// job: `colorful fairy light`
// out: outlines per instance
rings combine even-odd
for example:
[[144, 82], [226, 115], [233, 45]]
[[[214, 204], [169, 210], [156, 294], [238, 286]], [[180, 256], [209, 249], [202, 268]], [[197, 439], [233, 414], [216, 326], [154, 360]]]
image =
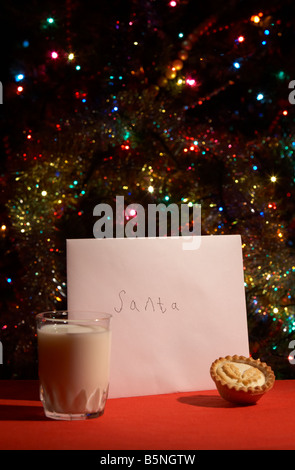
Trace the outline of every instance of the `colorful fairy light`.
[[15, 76], [15, 81], [17, 82], [21, 81], [25, 78], [23, 73], [20, 73]]
[[52, 51], [54, 52], [51, 52], [51, 58], [53, 59], [57, 59], [58, 57], [58, 53], [56, 51]]
[[251, 20], [253, 23], [258, 24], [260, 21], [260, 16], [258, 15], [252, 15]]
[[192, 87], [196, 86], [197, 83], [195, 79], [193, 78], [187, 78], [186, 80], [186, 84]]

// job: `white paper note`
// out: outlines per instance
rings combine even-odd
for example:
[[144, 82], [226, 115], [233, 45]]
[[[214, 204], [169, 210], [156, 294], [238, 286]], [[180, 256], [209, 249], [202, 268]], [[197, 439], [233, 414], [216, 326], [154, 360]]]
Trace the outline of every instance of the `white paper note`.
[[104, 239], [87, 239], [67, 240], [67, 282], [69, 310], [104, 311], [112, 314], [112, 352], [110, 389], [109, 394], [110, 398], [215, 389], [209, 371], [211, 363], [220, 356], [237, 354], [248, 356], [249, 350], [241, 239], [239, 235], [203, 236], [196, 250], [183, 250], [183, 237]]

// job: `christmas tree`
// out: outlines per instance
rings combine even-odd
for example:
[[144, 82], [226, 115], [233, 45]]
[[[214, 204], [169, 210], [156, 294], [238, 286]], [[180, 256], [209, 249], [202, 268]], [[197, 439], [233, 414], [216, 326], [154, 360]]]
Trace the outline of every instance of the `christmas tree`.
[[294, 200], [295, 160], [294, 107], [291, 102], [289, 84], [295, 78], [294, 53], [295, 9], [291, 1], [223, 1], [163, 0], [81, 2], [67, 0], [63, 2], [10, 2], [4, 6], [2, 14], [7, 24], [1, 81], [3, 86], [1, 184], [1, 299], [0, 334], [4, 355], [0, 371], [2, 377], [31, 378], [37, 376], [36, 357], [35, 314], [40, 311], [66, 308], [66, 279], [65, 242], [67, 238], [93, 238], [93, 207], [100, 202], [114, 204], [116, 195], [124, 196], [125, 204], [140, 203], [145, 207], [150, 203], [202, 204], [202, 234], [215, 235], [238, 234], [242, 235], [250, 348], [251, 354], [272, 366], [278, 378], [295, 378], [290, 343], [295, 337], [295, 207]]

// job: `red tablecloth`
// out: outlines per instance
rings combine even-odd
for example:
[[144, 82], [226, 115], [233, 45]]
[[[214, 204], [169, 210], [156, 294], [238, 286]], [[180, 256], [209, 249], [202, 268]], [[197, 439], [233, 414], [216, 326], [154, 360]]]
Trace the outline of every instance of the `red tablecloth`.
[[272, 450], [295, 449], [295, 380], [276, 381], [274, 388], [258, 401], [256, 405], [245, 407], [233, 406], [222, 399], [216, 390], [130, 398], [108, 399], [104, 416], [86, 421], [57, 421], [46, 418], [39, 398], [37, 381], [4, 381], [0, 382], [0, 450], [34, 450], [71, 449], [82, 450], [86, 449], [131, 450], [144, 449], [157, 450], [191, 450], [274, 449]]

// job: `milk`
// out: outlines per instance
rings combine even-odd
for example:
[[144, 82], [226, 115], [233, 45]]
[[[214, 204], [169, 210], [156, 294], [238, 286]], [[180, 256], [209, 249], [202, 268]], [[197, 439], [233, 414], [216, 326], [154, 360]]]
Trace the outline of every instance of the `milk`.
[[109, 379], [110, 351], [111, 332], [101, 326], [95, 325], [84, 325], [60, 323], [47, 324], [38, 329], [38, 342], [39, 376], [41, 387], [41, 398], [47, 415], [58, 414], [75, 416], [90, 414], [98, 415], [103, 413], [108, 391]]

